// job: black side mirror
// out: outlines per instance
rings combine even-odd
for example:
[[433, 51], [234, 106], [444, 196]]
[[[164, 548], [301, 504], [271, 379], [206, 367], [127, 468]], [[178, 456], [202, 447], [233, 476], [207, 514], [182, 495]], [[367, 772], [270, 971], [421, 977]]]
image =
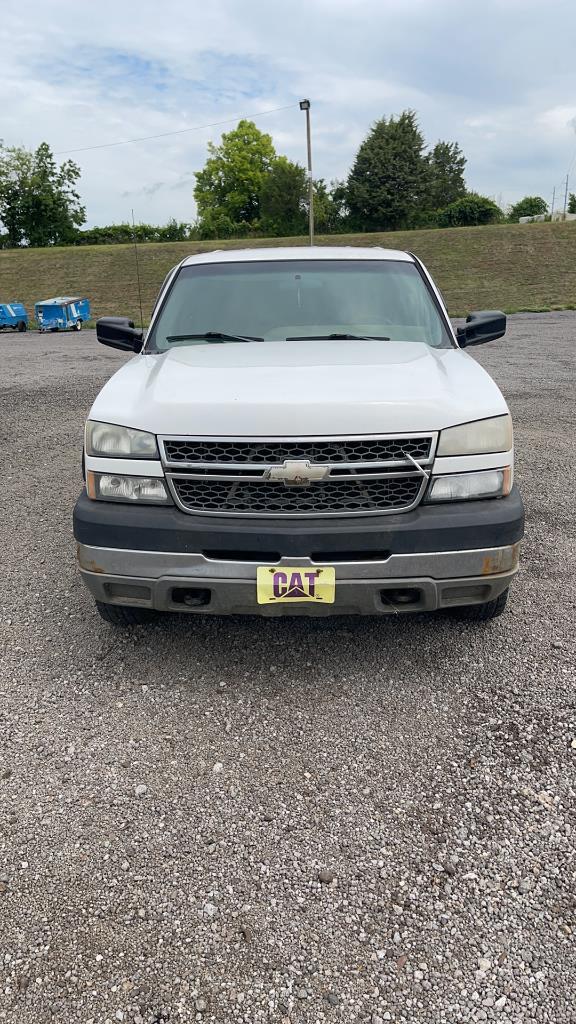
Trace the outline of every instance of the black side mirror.
[[506, 314], [496, 310], [472, 312], [468, 315], [464, 326], [457, 328], [457, 337], [461, 347], [483, 344], [501, 338], [506, 333]]
[[140, 352], [143, 344], [143, 332], [134, 328], [134, 322], [125, 317], [102, 317], [97, 320], [96, 324], [97, 340], [107, 346], [126, 351]]

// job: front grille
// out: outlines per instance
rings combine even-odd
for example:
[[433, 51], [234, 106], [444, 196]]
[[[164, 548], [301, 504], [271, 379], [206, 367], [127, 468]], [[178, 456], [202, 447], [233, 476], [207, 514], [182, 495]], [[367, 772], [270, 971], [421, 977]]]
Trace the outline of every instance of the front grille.
[[407, 453], [418, 462], [429, 459], [432, 437], [319, 439], [269, 442], [226, 439], [165, 438], [163, 442], [166, 462], [179, 465], [190, 464], [280, 465], [286, 460], [307, 459], [314, 463], [371, 462], [392, 462], [398, 460], [405, 461]]
[[238, 516], [338, 516], [395, 513], [413, 508], [422, 497], [426, 484], [426, 475], [433, 462], [436, 444], [436, 434], [419, 436], [298, 438], [294, 440], [282, 438], [276, 440], [178, 437], [160, 437], [160, 447], [167, 480], [176, 504], [184, 511], [198, 514]]
[[417, 499], [423, 483], [423, 476], [414, 474], [386, 479], [356, 480], [352, 478], [322, 481], [306, 487], [288, 487], [278, 482], [234, 482], [205, 479], [199, 480], [173, 476], [172, 482], [180, 504], [191, 512], [215, 512], [233, 514], [276, 515], [345, 514], [396, 511], [413, 505]]

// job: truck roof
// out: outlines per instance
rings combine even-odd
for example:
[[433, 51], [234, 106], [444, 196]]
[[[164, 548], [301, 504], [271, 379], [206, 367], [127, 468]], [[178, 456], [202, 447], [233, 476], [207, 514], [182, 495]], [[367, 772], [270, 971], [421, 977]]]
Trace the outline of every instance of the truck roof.
[[82, 301], [80, 297], [76, 296], [70, 297], [57, 297], [44, 300], [40, 300], [39, 302], [35, 303], [36, 306], [55, 305], [62, 305], [67, 304], [73, 302], [77, 302]]
[[184, 259], [181, 265], [186, 266], [205, 263], [230, 262], [270, 261], [302, 259], [311, 260], [336, 260], [340, 259], [355, 260], [388, 260], [413, 262], [413, 257], [405, 251], [386, 249], [379, 247], [331, 246], [292, 246], [286, 247], [216, 250], [195, 254]]

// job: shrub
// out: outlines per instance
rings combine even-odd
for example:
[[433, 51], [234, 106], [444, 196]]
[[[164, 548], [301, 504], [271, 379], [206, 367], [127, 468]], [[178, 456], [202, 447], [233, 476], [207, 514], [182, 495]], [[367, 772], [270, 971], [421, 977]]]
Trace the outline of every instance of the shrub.
[[472, 226], [498, 222], [503, 219], [502, 211], [493, 200], [475, 193], [469, 193], [464, 197], [454, 202], [438, 213], [438, 226], [443, 227]]
[[253, 226], [243, 221], [239, 222], [234, 221], [225, 213], [218, 213], [211, 210], [204, 213], [198, 223], [198, 238], [202, 240], [223, 239], [239, 238], [249, 236], [252, 232]]
[[512, 206], [508, 215], [508, 219], [512, 222], [518, 222], [520, 217], [544, 215], [548, 212], [548, 207], [546, 202], [542, 197], [536, 196], [527, 196]]
[[197, 231], [193, 225], [171, 219], [166, 226], [158, 226], [146, 224], [138, 224], [134, 225], [126, 223], [104, 226], [78, 231], [71, 244], [80, 245], [118, 244], [133, 242], [135, 238], [137, 242], [185, 241], [197, 237]]

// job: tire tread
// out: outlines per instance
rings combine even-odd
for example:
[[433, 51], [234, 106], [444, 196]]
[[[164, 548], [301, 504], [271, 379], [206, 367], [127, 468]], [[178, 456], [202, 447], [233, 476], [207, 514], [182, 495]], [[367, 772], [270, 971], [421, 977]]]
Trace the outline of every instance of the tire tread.
[[154, 621], [157, 615], [152, 609], [120, 605], [113, 605], [98, 601], [96, 601], [96, 607], [100, 616], [105, 622], [118, 627], [129, 627], [144, 624]]

